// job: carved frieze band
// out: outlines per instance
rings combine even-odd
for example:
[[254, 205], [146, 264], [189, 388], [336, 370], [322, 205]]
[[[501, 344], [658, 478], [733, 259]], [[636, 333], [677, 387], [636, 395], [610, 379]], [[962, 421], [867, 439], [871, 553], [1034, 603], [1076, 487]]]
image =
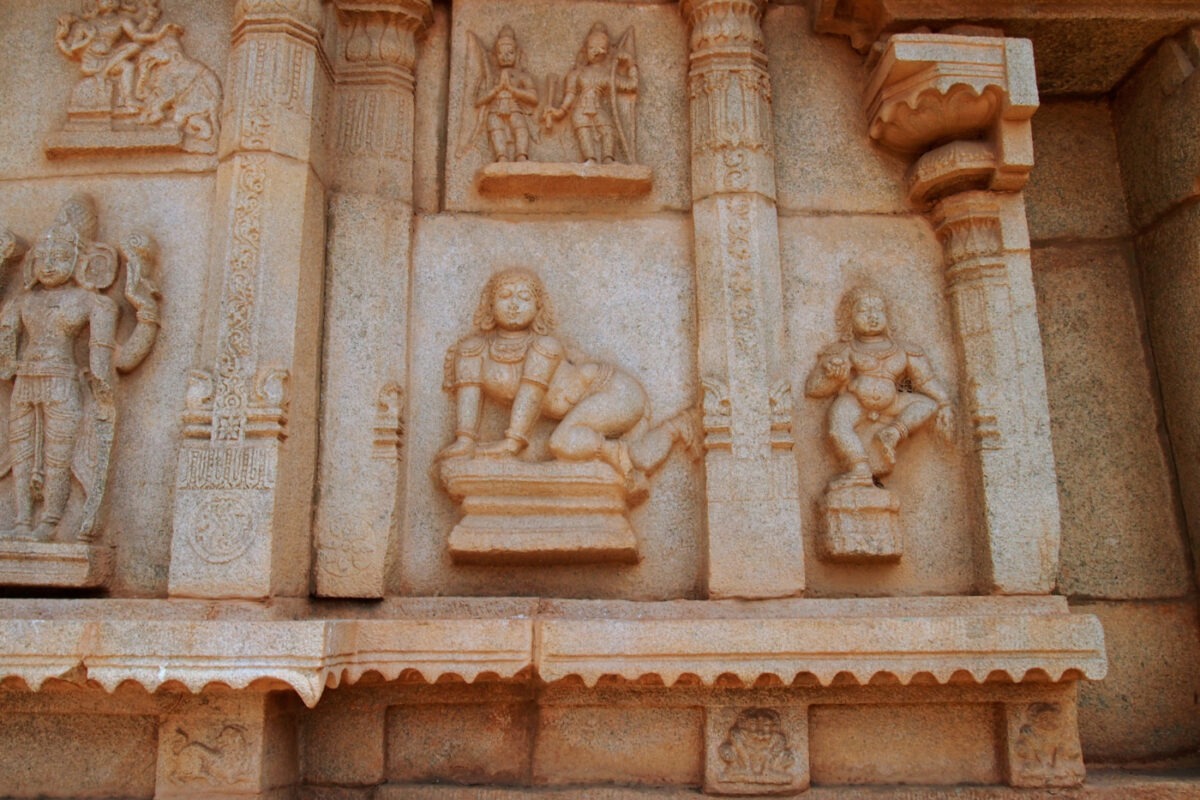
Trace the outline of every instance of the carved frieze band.
[[213, 449], [185, 448], [181, 455], [181, 464], [178, 474], [177, 487], [181, 489], [198, 490], [232, 490], [236, 489], [269, 490], [275, 487], [277, 459], [277, 449], [269, 447], [251, 446]]
[[236, 190], [231, 249], [221, 300], [221, 328], [214, 380], [212, 438], [217, 441], [239, 441], [244, 438], [248, 414], [249, 393], [248, 378], [255, 349], [254, 317], [261, 252], [263, 197], [266, 186], [266, 165], [263, 156], [241, 157], [236, 166]]
[[272, 26], [300, 25], [310, 28], [315, 33], [321, 29], [323, 19], [322, 0], [237, 0], [234, 13], [235, 26], [253, 25]]

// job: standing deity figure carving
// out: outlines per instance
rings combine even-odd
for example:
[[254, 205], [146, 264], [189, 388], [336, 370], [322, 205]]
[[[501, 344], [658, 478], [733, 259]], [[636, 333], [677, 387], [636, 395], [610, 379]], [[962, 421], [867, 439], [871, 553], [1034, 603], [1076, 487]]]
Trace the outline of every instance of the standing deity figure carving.
[[636, 109], [639, 77], [633, 28], [628, 29], [617, 44], [615, 53], [611, 52], [611, 38], [604, 23], [596, 23], [587, 36], [573, 68], [565, 78], [561, 102], [543, 112], [543, 123], [548, 129], [570, 113], [570, 122], [578, 143], [582, 162], [589, 164], [611, 164], [618, 160], [617, 145], [625, 163], [636, 164]]
[[721, 781], [733, 783], [768, 785], [787, 785], [793, 782], [792, 772], [796, 761], [795, 755], [789, 747], [778, 712], [771, 709], [752, 708], [741, 711], [725, 739], [717, 749], [722, 764]]
[[[80, 15], [64, 14], [58, 18], [54, 43], [63, 56], [78, 63], [82, 77], [71, 93], [65, 130], [46, 143], [51, 156], [79, 152], [148, 147], [215, 153], [219, 126], [220, 83], [214, 71], [185, 53], [180, 40], [185, 30], [175, 23], [158, 24], [163, 14], [159, 0], [94, 0], [89, 10]], [[138, 131], [172, 131], [176, 140], [138, 137]]]
[[876, 287], [860, 286], [845, 293], [839, 306], [838, 321], [843, 339], [823, 350], [806, 381], [806, 395], [815, 398], [834, 398], [828, 413], [828, 437], [846, 471], [831, 480], [826, 495], [826, 528], [817, 548], [827, 560], [858, 561], [897, 560], [903, 550], [898, 519], [900, 503], [878, 480], [894, 470], [899, 443], [930, 423], [945, 440], [951, 439], [955, 423], [951, 397], [936, 376], [922, 349], [893, 339], [886, 298]]
[[[472, 89], [464, 98], [473, 105], [474, 124], [468, 135], [461, 138], [459, 150], [460, 155], [476, 141], [484, 130], [495, 162], [529, 161], [531, 141], [537, 141], [538, 131], [534, 116], [540, 102], [535, 79], [521, 67], [522, 53], [512, 27], [505, 25], [498, 34], [490, 55], [475, 33], [468, 33], [468, 73], [471, 77]], [[473, 114], [463, 113], [463, 131], [467, 131], [466, 122]]]
[[[698, 459], [702, 448], [699, 423], [694, 410], [685, 410], [656, 425], [651, 423], [649, 398], [639, 381], [619, 368], [588, 357], [566, 344], [555, 331], [555, 315], [542, 281], [528, 269], [511, 269], [495, 273], [485, 286], [474, 319], [475, 330], [450, 348], [446, 356], [444, 388], [455, 395], [456, 440], [439, 453], [442, 479], [452, 497], [462, 500], [467, 515], [450, 536], [451, 555], [458, 561], [480, 563], [553, 563], [589, 561], [637, 561], [636, 540], [626, 517], [629, 506], [647, 498], [650, 475], [660, 467], [678, 444]], [[509, 410], [502, 439], [480, 442], [485, 400]], [[535, 425], [543, 419], [556, 423], [544, 447], [552, 458], [540, 461], [541, 441], [531, 448]]]
[[[115, 374], [132, 370], [147, 356], [156, 339], [159, 325], [157, 291], [148, 274], [157, 253], [153, 240], [143, 234], [128, 235], [118, 250], [97, 240], [98, 219], [91, 198], [76, 195], [65, 203], [50, 228], [25, 257], [22, 288], [0, 308], [0, 380], [14, 380], [9, 412], [7, 463], [0, 469], [13, 472], [16, 516], [7, 536], [47, 541], [64, 534], [59, 529], [68, 508], [73, 474], [83, 487], [83, 503], [71, 538], [87, 541], [95, 537], [96, 518], [105, 489], [116, 415]], [[125, 297], [136, 312], [136, 325], [124, 343], [116, 341], [120, 305], [103, 292], [114, 282], [121, 261], [126, 265]], [[76, 351], [81, 342], [87, 363], [78, 363]], [[41, 511], [35, 528], [35, 506], [40, 499]]]
[[[894, 340], [891, 335], [887, 300], [879, 290], [863, 286], [845, 293], [839, 311], [839, 323], [845, 338], [822, 351], [806, 382], [806, 395], [815, 398], [835, 397], [828, 415], [829, 438], [848, 471], [834, 479], [834, 484], [872, 486], [876, 477], [888, 475], [895, 465], [898, 444], [932, 420], [938, 433], [949, 440], [955, 424], [950, 396], [937, 378], [926, 355], [920, 348]], [[865, 422], [871, 425], [866, 443], [858, 430]], [[876, 458], [871, 458], [867, 447], [872, 444]]]

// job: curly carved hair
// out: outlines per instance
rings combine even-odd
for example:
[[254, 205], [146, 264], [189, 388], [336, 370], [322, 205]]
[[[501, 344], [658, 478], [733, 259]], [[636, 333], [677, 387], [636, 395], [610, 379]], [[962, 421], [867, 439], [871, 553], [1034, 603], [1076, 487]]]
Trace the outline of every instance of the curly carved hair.
[[881, 288], [872, 283], [863, 283], [854, 286], [844, 293], [837, 308], [836, 323], [839, 336], [847, 341], [853, 338], [853, 315], [855, 305], [862, 299], [866, 297], [878, 298], [883, 302], [885, 314], [887, 319], [887, 333], [894, 334], [894, 327], [889, 300]]
[[538, 308], [538, 312], [529, 328], [538, 335], [547, 335], [553, 332], [557, 325], [556, 316], [548, 294], [540, 278], [531, 270], [519, 267], [502, 270], [493, 274], [482, 291], [479, 304], [473, 318], [473, 324], [479, 332], [488, 332], [494, 330], [496, 326], [493, 307], [496, 290], [503, 285], [516, 282], [524, 282], [532, 288]]

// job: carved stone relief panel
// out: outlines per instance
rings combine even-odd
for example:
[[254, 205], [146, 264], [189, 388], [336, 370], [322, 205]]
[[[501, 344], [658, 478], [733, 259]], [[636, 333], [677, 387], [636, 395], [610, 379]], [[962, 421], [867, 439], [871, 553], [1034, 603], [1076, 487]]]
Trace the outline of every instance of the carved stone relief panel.
[[[686, 189], [686, 31], [670, 7], [646, 9], [636, 15], [604, 3], [581, 2], [566, 6], [535, 0], [505, 4], [469, 2], [457, 7], [451, 40], [447, 161], [448, 205], [525, 210], [616, 210], [633, 202], [650, 207], [661, 203], [660, 180], [682, 181], [667, 191]], [[665, 161], [670, 162], [667, 174], [658, 168]]]
[[161, 0], [90, 0], [83, 13], [65, 13], [58, 18], [54, 44], [65, 58], [78, 64], [80, 76], [69, 95], [64, 128], [45, 139], [45, 151], [50, 157], [130, 151], [180, 151], [215, 154], [220, 130], [221, 83], [214, 71], [188, 53], [183, 45], [184, 27], [165, 20]]
[[792, 794], [807, 788], [809, 784], [808, 725], [806, 708], [801, 706], [774, 708], [752, 707], [712, 707], [706, 711], [706, 756], [704, 789], [707, 793], [723, 795], [765, 795]]
[[1036, 787], [1076, 786], [1083, 782], [1085, 773], [1078, 732], [1076, 706], [1072, 701], [1058, 702], [1049, 701], [1007, 706], [1008, 724], [1008, 781], [1012, 786]]
[[[93, 200], [78, 194], [64, 204], [52, 224], [23, 258], [19, 286], [0, 308], [0, 379], [13, 382], [9, 400], [6, 449], [0, 478], [11, 478], [13, 503], [11, 516], [0, 528], [0, 583], [77, 586], [103, 583], [108, 552], [92, 546], [102, 535], [101, 515], [118, 412], [116, 375], [136, 368], [152, 350], [159, 328], [158, 291], [153, 282], [158, 247], [146, 233], [131, 233], [116, 247], [97, 240], [99, 220]], [[125, 266], [124, 296], [137, 319], [133, 329], [122, 341], [117, 337], [122, 307], [108, 292]], [[0, 249], [10, 262], [21, 246], [15, 236], [7, 232], [0, 239]]]
[[889, 319], [887, 299], [879, 289], [864, 284], [844, 293], [838, 315], [841, 338], [821, 352], [806, 381], [806, 395], [816, 399], [833, 398], [827, 417], [827, 436], [845, 471], [831, 480], [826, 493], [826, 528], [820, 550], [828, 560], [894, 560], [903, 555], [898, 526], [899, 502], [880, 482], [895, 468], [900, 444], [927, 425], [949, 441], [955, 426], [952, 398], [938, 378], [923, 349], [894, 339]]
[[[635, 34], [631, 26], [616, 40], [603, 22], [593, 23], [571, 67], [563, 73], [537, 77], [522, 67], [522, 52], [512, 26], [503, 25], [490, 48], [473, 32], [467, 33], [467, 85], [462, 93], [458, 155], [486, 140], [493, 163], [483, 167], [477, 178], [481, 193], [511, 194], [533, 191], [545, 193], [638, 195], [650, 191], [651, 171], [645, 168], [622, 169], [620, 165], [636, 165], [639, 81]], [[541, 145], [543, 136], [563, 138], [570, 130], [572, 162], [583, 164], [585, 169], [555, 161]]]
[[[701, 430], [696, 412], [688, 408], [654, 425], [651, 421], [649, 399], [640, 381], [621, 368], [587, 356], [557, 336], [554, 308], [540, 278], [527, 268], [495, 272], [484, 288], [474, 318], [474, 330], [447, 351], [444, 388], [454, 396], [455, 440], [438, 454], [443, 482], [450, 495], [461, 502], [466, 515], [449, 536], [451, 557], [462, 563], [574, 563], [592, 561], [637, 561], [637, 541], [627, 519], [628, 508], [647, 499], [650, 478], [678, 445], [696, 459], [701, 453]], [[502, 440], [480, 442], [481, 415], [486, 401], [510, 408]], [[531, 461], [531, 440], [537, 422], [549, 419], [554, 426], [545, 445], [550, 460]]]

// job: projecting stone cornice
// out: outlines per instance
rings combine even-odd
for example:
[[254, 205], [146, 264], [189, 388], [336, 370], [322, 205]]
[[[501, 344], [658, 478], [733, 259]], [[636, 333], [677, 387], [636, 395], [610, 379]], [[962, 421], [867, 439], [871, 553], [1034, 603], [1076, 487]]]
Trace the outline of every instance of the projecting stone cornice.
[[881, 681], [910, 684], [1055, 682], [1103, 678], [1107, 669], [1101, 625], [1094, 616], [1070, 614], [1064, 599], [1055, 597], [874, 598], [870, 599], [636, 603], [632, 602], [444, 599], [386, 601], [361, 617], [330, 615], [351, 609], [293, 601], [236, 605], [189, 601], [0, 601], [0, 640], [10, 643], [0, 657], [0, 680], [15, 679], [36, 690], [54, 678], [113, 690], [129, 681], [151, 690], [199, 692], [213, 686], [270, 690], [290, 686], [309, 707], [316, 704], [325, 688], [356, 682], [371, 671], [386, 679], [457, 680], [581, 681], [590, 687], [607, 678], [674, 685], [802, 685], [861, 685]]
[[847, 36], [855, 48], [866, 51], [885, 33], [911, 31], [926, 26], [939, 31], [962, 24], [984, 24], [1001, 28], [1006, 36], [1028, 38], [1033, 42], [1038, 64], [1039, 86], [1044, 94], [1104, 94], [1111, 90], [1141, 59], [1148, 47], [1185, 27], [1200, 23], [1200, 1], [1191, 0], [1064, 0], [1031, 3], [1024, 0], [957, 0], [953, 3], [930, 0], [818, 0], [813, 6], [813, 24], [818, 32]]

